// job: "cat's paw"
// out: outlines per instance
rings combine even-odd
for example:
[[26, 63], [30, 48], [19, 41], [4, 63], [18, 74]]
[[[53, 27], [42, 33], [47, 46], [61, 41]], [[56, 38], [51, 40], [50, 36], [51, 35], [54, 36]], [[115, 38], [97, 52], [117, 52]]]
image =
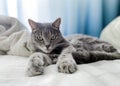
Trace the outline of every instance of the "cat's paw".
[[42, 75], [44, 70], [44, 66], [39, 66], [33, 67], [35, 66], [31, 66], [27, 68], [27, 75], [30, 77], [40, 75]]
[[43, 74], [45, 62], [44, 61], [44, 57], [40, 54], [34, 54], [30, 56], [30, 59], [27, 70], [27, 75], [30, 76], [34, 76]]
[[72, 60], [65, 60], [67, 61], [60, 62], [58, 65], [58, 71], [64, 73], [69, 73], [69, 74], [73, 73], [77, 70], [77, 66], [75, 62]]
[[118, 51], [111, 45], [103, 45], [102, 48], [107, 52], [111, 52]]

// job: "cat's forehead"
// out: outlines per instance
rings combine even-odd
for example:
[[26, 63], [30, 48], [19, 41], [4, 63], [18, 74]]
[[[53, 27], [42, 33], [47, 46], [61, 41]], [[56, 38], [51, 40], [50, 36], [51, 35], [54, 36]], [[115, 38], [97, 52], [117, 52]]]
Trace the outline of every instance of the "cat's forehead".
[[52, 28], [52, 23], [37, 23], [39, 28]]
[[34, 31], [36, 32], [32, 32], [37, 35], [40, 34], [38, 35], [48, 36], [48, 37], [54, 34], [55, 35], [60, 33], [58, 30], [54, 29], [54, 26], [53, 28], [51, 23], [36, 23], [38, 24], [38, 28]]
[[45, 33], [48, 32], [59, 32], [59, 31], [55, 29], [52, 25], [52, 23], [38, 23], [38, 26], [39, 30]]

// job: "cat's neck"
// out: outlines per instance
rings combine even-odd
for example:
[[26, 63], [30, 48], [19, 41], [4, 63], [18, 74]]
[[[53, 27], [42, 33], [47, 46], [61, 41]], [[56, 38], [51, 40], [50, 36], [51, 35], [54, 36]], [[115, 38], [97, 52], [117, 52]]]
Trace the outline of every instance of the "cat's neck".
[[52, 53], [56, 54], [60, 54], [64, 48], [68, 47], [69, 46], [70, 46], [69, 42], [65, 39], [64, 38], [59, 42], [58, 42], [56, 46], [51, 52], [52, 55]]

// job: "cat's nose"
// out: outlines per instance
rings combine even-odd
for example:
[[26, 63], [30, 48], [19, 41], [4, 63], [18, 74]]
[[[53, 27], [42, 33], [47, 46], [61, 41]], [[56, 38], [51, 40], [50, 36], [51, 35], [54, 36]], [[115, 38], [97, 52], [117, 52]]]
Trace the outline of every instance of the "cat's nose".
[[46, 46], [47, 50], [50, 46], [48, 43]]

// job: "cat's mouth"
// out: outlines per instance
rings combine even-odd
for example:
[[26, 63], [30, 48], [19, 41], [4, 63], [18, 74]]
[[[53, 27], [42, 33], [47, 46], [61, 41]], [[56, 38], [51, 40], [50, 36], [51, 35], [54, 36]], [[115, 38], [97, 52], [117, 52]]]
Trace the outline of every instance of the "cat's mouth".
[[49, 50], [45, 52], [48, 54], [51, 53], [51, 50]]
[[61, 52], [61, 49], [67, 47], [69, 45], [65, 43], [61, 43], [59, 44], [55, 44], [57, 45], [52, 48], [46, 49], [45, 53], [48, 54], [52, 54], [50, 53], [57, 52], [57, 53]]
[[53, 49], [46, 49], [42, 50], [44, 53], [49, 54], [51, 53]]

